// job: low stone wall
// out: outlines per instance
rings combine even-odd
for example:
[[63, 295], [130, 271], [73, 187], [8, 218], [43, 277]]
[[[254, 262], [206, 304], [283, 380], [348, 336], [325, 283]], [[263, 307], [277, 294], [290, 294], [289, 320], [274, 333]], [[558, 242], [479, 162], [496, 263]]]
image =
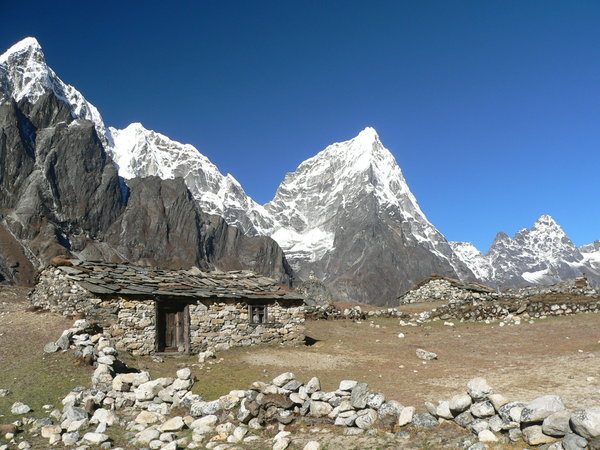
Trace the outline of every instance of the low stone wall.
[[501, 297], [501, 293], [491, 292], [478, 292], [458, 287], [454, 285], [449, 281], [445, 279], [434, 279], [416, 289], [412, 290], [400, 297], [400, 304], [419, 303], [424, 302], [443, 301], [451, 303], [458, 302], [476, 300], [483, 300], [490, 301]]
[[469, 321], [500, 320], [517, 316], [521, 316], [526, 319], [576, 314], [581, 313], [600, 313], [600, 299], [590, 299], [590, 301], [571, 302], [567, 301], [554, 302], [550, 301], [521, 301], [499, 302], [485, 302], [468, 304], [464, 303], [458, 303], [450, 304], [437, 308], [429, 314], [428, 320], [438, 318], [442, 320], [455, 319]]

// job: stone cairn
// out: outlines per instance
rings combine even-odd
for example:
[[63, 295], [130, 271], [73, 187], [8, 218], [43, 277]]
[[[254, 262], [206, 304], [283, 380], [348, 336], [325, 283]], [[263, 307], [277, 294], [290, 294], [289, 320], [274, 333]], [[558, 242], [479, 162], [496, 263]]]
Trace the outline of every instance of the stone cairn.
[[[553, 395], [540, 397], [528, 403], [508, 400], [493, 390], [483, 378], [475, 378], [468, 382], [466, 392], [435, 404], [425, 402], [427, 412], [417, 413], [415, 408], [386, 398], [383, 394], [370, 391], [367, 384], [351, 380], [343, 380], [336, 391], [322, 391], [319, 378], [314, 377], [305, 384], [297, 380], [293, 373], [283, 373], [268, 383], [256, 381], [247, 390], [235, 390], [213, 401], [206, 401], [191, 391], [194, 381], [190, 368], [178, 369], [175, 378], [151, 378], [147, 371], [134, 372], [118, 359], [117, 351], [103, 335], [87, 333], [93, 328], [84, 320], [79, 320], [54, 344], [66, 347], [65, 335], [81, 357], [91, 355], [96, 368], [92, 376], [92, 388], [77, 387], [62, 400], [62, 410], [54, 409], [47, 418], [24, 420], [32, 432], [39, 432], [49, 445], [80, 446], [93, 445], [112, 449], [110, 429], [116, 425], [125, 429], [130, 445], [154, 449], [205, 448], [220, 450], [239, 443], [265, 442], [258, 432], [265, 427], [277, 427], [281, 431], [268, 443], [273, 449], [282, 450], [293, 444], [294, 436], [284, 429], [287, 424], [302, 423], [339, 426], [345, 435], [368, 433], [402, 433], [403, 427], [411, 426], [418, 429], [432, 429], [445, 422], [451, 422], [471, 432], [480, 441], [468, 447], [473, 450], [485, 449], [489, 442], [518, 442], [523, 440], [530, 445], [545, 445], [548, 450], [600, 448], [600, 406], [571, 411], [566, 408], [559, 396]], [[32, 410], [18, 401], [13, 405], [12, 414], [27, 414]], [[5, 437], [12, 438], [21, 422], [16, 422]], [[306, 444], [305, 449], [319, 449], [319, 442]], [[54, 351], [54, 346], [47, 345], [47, 351]], [[18, 448], [30, 448], [22, 442]], [[0, 445], [0, 449], [7, 449], [8, 445]]]

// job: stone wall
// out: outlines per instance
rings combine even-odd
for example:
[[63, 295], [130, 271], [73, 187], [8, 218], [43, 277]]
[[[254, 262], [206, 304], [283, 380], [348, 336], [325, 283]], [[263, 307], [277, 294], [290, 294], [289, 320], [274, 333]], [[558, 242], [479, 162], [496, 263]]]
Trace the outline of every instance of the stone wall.
[[[37, 285], [30, 295], [30, 303], [34, 307], [69, 316], [81, 315], [98, 324], [110, 338], [114, 339], [119, 350], [125, 350], [135, 355], [149, 354], [156, 350], [156, 302], [150, 299], [98, 298], [65, 276], [61, 270], [54, 268], [48, 268], [41, 273]], [[221, 350], [236, 346], [245, 346], [264, 343], [299, 344], [304, 342], [304, 305], [287, 306], [276, 302], [267, 304], [269, 324], [249, 324], [248, 303], [224, 299], [214, 300], [204, 299], [190, 304], [190, 351], [197, 352], [208, 349]]]
[[558, 302], [546, 301], [531, 301], [487, 302], [468, 304], [454, 303], [437, 308], [429, 314], [429, 318], [433, 319], [438, 318], [442, 320], [454, 319], [470, 321], [498, 320], [509, 319], [520, 317], [524, 319], [528, 319], [584, 313], [600, 313], [600, 299], [592, 299], [589, 301], [562, 301]]
[[493, 300], [499, 298], [501, 294], [494, 292], [477, 292], [456, 286], [446, 279], [434, 279], [413, 290], [409, 291], [399, 298], [401, 304], [426, 302], [431, 301], [445, 301], [450, 303], [459, 302], [470, 300]]
[[304, 342], [304, 306], [298, 306], [286, 307], [276, 302], [267, 305], [269, 324], [250, 324], [248, 314], [248, 304], [244, 302], [228, 301], [214, 301], [207, 304], [200, 303], [190, 306], [190, 320], [191, 350], [195, 352], [211, 348], [222, 350], [234, 346], [246, 346], [265, 343], [300, 344]]

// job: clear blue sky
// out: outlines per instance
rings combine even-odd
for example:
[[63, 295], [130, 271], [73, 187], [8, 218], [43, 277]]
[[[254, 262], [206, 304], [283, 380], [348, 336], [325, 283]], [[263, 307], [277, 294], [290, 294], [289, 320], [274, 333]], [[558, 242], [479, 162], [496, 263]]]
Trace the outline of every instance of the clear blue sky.
[[532, 224], [542, 213], [552, 214], [579, 246], [600, 238], [600, 1], [244, 1], [152, 2], [1, 2], [0, 48], [5, 49], [28, 34], [39, 38], [49, 63], [65, 82], [75, 85], [102, 113], [107, 124], [122, 128], [134, 120], [177, 140], [195, 145], [225, 173], [231, 172], [260, 204], [270, 200], [285, 174], [332, 142], [350, 139], [366, 126], [376, 127], [384, 144], [394, 153], [424, 212], [449, 240], [470, 240], [485, 252], [498, 231], [513, 233]]

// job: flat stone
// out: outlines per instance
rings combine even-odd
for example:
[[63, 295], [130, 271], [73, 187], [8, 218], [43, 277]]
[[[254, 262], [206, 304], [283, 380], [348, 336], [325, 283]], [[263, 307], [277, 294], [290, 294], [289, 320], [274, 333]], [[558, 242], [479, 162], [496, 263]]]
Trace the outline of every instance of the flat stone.
[[489, 396], [488, 394], [488, 399], [492, 404], [495, 410], [497, 411], [503, 406], [508, 403], [508, 401], [503, 395], [499, 394], [490, 394]]
[[148, 411], [142, 411], [135, 417], [135, 421], [136, 423], [145, 424], [151, 424], [155, 423], [159, 421], [159, 417], [156, 413]]
[[272, 382], [275, 386], [281, 387], [283, 386], [294, 379], [295, 379], [295, 375], [291, 372], [287, 372], [280, 375], [273, 379]]
[[46, 353], [53, 353], [58, 351], [59, 349], [58, 345], [54, 342], [49, 342], [44, 346], [43, 351]]
[[339, 385], [339, 390], [344, 391], [351, 391], [358, 383], [357, 381], [353, 380], [342, 380]]
[[437, 426], [438, 422], [435, 417], [428, 413], [420, 413], [418, 414], [414, 414], [412, 421], [413, 427], [420, 428], [431, 429]]
[[182, 417], [181, 416], [177, 416], [170, 419], [163, 423], [160, 427], [160, 431], [167, 432], [171, 432], [178, 431], [184, 428], [185, 426], [185, 422], [184, 422]]
[[149, 428], [139, 432], [136, 436], [135, 441], [139, 444], [148, 444], [152, 441], [158, 439], [160, 435], [160, 432], [155, 429]]
[[416, 355], [419, 359], [426, 360], [433, 360], [438, 358], [437, 354], [429, 351], [424, 350], [425, 349], [420, 349], [420, 348], [416, 350]]
[[521, 422], [526, 423], [530, 423], [541, 422], [547, 417], [556, 412], [561, 411], [566, 409], [564, 404], [559, 396], [553, 395], [549, 395], [545, 396], [539, 397], [528, 403], [523, 409], [521, 413]]
[[358, 383], [352, 388], [351, 395], [351, 402], [353, 407], [357, 409], [361, 409], [366, 407], [368, 399], [369, 392], [367, 383]]
[[103, 433], [89, 432], [82, 436], [84, 440], [92, 444], [100, 444], [104, 442], [109, 440], [109, 436]]
[[541, 425], [533, 425], [523, 428], [522, 429], [523, 439], [530, 445], [539, 445], [551, 443], [556, 441], [557, 439], [553, 437], [544, 434]]

